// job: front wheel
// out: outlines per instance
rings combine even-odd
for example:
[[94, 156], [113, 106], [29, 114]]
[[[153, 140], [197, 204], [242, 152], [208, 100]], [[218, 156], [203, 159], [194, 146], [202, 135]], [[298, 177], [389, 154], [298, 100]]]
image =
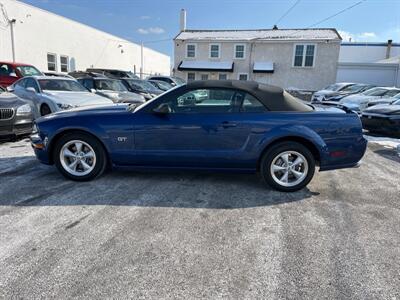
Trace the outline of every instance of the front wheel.
[[100, 142], [95, 137], [82, 133], [70, 133], [62, 137], [56, 144], [54, 152], [54, 162], [59, 171], [67, 178], [77, 181], [87, 181], [95, 178], [103, 173], [106, 167], [106, 154], [104, 149]]
[[260, 171], [265, 182], [272, 187], [280, 191], [289, 192], [293, 192], [301, 189], [307, 185], [311, 180], [315, 171], [315, 160], [311, 152], [304, 145], [294, 142], [283, 142], [275, 145], [265, 153], [261, 161]]

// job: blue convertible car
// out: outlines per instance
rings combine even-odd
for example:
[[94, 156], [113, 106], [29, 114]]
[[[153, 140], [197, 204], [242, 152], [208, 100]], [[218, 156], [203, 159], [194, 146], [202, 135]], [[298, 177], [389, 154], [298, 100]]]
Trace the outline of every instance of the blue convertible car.
[[264, 180], [273, 188], [283, 191], [296, 191], [307, 185], [313, 177], [316, 165], [322, 171], [357, 166], [365, 152], [367, 142], [363, 137], [360, 119], [355, 113], [331, 107], [312, 107], [293, 97], [280, 88], [251, 82], [237, 81], [196, 81], [175, 88], [143, 104], [137, 105], [118, 104], [114, 105], [80, 108], [53, 114], [38, 119], [31, 139], [37, 158], [45, 164], [54, 164], [65, 177], [80, 181], [90, 180], [102, 174], [107, 167], [126, 167], [146, 169], [187, 169], [242, 172], [259, 172]]

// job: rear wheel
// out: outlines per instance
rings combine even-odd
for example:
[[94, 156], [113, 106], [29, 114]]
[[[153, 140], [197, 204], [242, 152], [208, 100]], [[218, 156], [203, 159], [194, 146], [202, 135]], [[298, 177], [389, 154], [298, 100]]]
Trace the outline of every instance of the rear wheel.
[[40, 112], [41, 116], [45, 116], [46, 115], [51, 114], [51, 110], [49, 106], [47, 104], [43, 104], [40, 109]]
[[54, 162], [59, 171], [67, 178], [78, 181], [87, 181], [95, 178], [103, 173], [106, 167], [106, 154], [104, 148], [98, 140], [92, 136], [81, 133], [70, 133], [62, 137], [56, 144], [54, 152]]
[[286, 192], [291, 192], [299, 190], [306, 186], [311, 180], [315, 171], [315, 160], [311, 152], [306, 147], [299, 143], [293, 142], [283, 142], [275, 145], [265, 153], [262, 159], [260, 168], [262, 177], [267, 184], [278, 190]]

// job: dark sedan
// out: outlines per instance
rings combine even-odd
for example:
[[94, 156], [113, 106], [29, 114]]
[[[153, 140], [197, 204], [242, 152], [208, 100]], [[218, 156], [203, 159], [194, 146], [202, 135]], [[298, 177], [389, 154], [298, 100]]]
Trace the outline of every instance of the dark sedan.
[[32, 130], [33, 117], [31, 108], [29, 104], [16, 96], [10, 93], [5, 92], [0, 94], [0, 140], [16, 139], [15, 138], [30, 134]]
[[[290, 192], [298, 190], [306, 186], [312, 178], [317, 164], [320, 171], [357, 166], [366, 149], [366, 141], [362, 134], [361, 122], [355, 113], [334, 108], [319, 108], [308, 105], [290, 95], [280, 88], [247, 81], [194, 81], [171, 90], [141, 105], [115, 105], [71, 110], [40, 118], [37, 122], [31, 139], [37, 158], [45, 164], [55, 164], [60, 172], [69, 179], [81, 181], [93, 179], [102, 174], [107, 166], [143, 169], [175, 169], [260, 173], [267, 183], [278, 190]], [[202, 94], [202, 101], [184, 101], [194, 94]]]
[[163, 91], [166, 91], [174, 87], [174, 86], [167, 82], [159, 80], [147, 80], [148, 82], [157, 88]]
[[400, 133], [400, 100], [398, 100], [391, 104], [387, 104], [377, 105], [370, 107], [364, 110], [361, 117], [363, 128], [371, 132], [382, 132], [399, 135]]

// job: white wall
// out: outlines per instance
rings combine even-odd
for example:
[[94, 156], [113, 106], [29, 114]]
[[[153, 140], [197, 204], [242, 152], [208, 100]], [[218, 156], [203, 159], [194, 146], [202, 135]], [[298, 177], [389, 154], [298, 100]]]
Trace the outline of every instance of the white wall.
[[[340, 46], [339, 62], [376, 62], [382, 60], [386, 58], [387, 43], [342, 43], [341, 48]], [[390, 57], [400, 56], [400, 44], [393, 44], [390, 53]]]
[[354, 82], [374, 84], [378, 86], [395, 86], [400, 87], [400, 65], [396, 64], [378, 63], [339, 63], [338, 67], [337, 78], [337, 82]]
[[[47, 72], [47, 53], [57, 53], [57, 67], [60, 72], [60, 55], [67, 55], [70, 60], [70, 70], [84, 70], [89, 67], [112, 68], [134, 71], [136, 65], [136, 71], [140, 72], [140, 46], [131, 42], [74, 21], [14, 0], [0, 0], [7, 12], [9, 19], [16, 18], [15, 29], [16, 62], [30, 63], [42, 70]], [[166, 55], [145, 47], [144, 52], [144, 73], [159, 73], [168, 75], [170, 71], [170, 57]], [[5, 28], [5, 21], [0, 11], [0, 60], [12, 61], [10, 26]]]

